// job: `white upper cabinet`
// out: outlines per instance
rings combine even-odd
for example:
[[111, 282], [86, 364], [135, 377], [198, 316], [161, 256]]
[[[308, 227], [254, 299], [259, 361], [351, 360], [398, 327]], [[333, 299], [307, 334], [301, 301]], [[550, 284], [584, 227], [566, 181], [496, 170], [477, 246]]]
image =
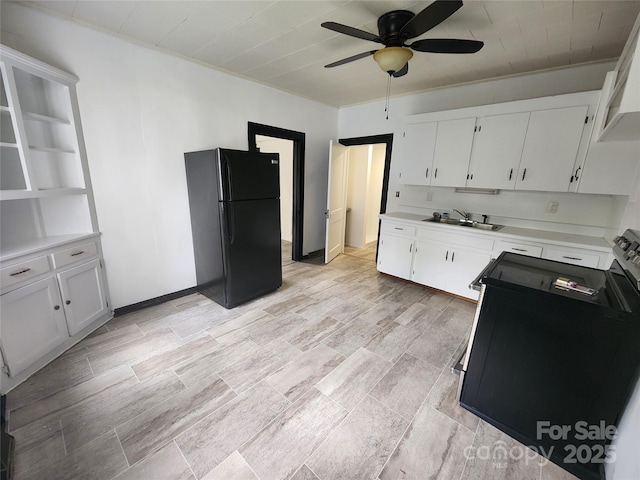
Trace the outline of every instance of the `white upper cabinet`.
[[427, 122], [429, 123], [414, 124], [406, 125], [401, 137], [399, 182], [403, 184], [412, 185], [430, 185], [431, 181], [434, 152], [436, 142], [437, 122]]
[[466, 186], [466, 180], [472, 148], [476, 118], [472, 117], [438, 122], [431, 185], [435, 186], [462, 187]]
[[522, 156], [516, 182], [516, 190], [554, 191], [567, 192], [569, 188], [587, 117], [588, 105], [544, 110], [531, 112]]
[[508, 114], [487, 116], [479, 119], [475, 134], [467, 182], [467, 187], [483, 188], [514, 189], [528, 125], [530, 112]]

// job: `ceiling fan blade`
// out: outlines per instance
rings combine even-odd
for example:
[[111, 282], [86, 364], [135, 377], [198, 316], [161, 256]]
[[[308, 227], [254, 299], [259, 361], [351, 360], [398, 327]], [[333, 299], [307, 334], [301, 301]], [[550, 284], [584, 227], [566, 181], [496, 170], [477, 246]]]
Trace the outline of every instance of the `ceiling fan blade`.
[[373, 50], [371, 51], [365, 52], [345, 58], [341, 60], [325, 65], [325, 68], [330, 68], [342, 65], [374, 54], [377, 50]]
[[451, 39], [423, 39], [415, 42], [410, 45], [410, 49], [421, 52], [440, 53], [455, 54], [469, 54], [478, 52], [483, 46], [485, 42], [473, 40]]
[[400, 70], [398, 71], [393, 73], [392, 76], [397, 78], [405, 75], [408, 73], [408, 63], [406, 63], [404, 67]]
[[330, 30], [343, 34], [366, 40], [373, 41], [378, 43], [382, 43], [381, 39], [376, 35], [366, 31], [334, 22], [325, 22], [321, 24], [321, 26]]
[[400, 31], [400, 35], [408, 39], [414, 38], [419, 36], [438, 25], [462, 7], [463, 3], [461, 0], [436, 0], [409, 20]]

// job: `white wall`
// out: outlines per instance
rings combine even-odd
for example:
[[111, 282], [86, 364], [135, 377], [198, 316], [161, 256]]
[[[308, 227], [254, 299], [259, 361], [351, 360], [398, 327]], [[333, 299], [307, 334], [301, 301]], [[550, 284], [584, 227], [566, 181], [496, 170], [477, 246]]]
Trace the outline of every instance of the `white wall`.
[[347, 189], [347, 207], [349, 210], [346, 217], [345, 244], [352, 247], [359, 248], [363, 247], [365, 242], [366, 206], [366, 202], [369, 161], [369, 145], [349, 147]]
[[247, 122], [251, 121], [306, 133], [304, 235], [303, 253], [321, 249], [324, 241], [324, 206], [326, 199], [326, 181], [316, 181], [327, 177], [329, 139], [336, 138], [337, 109], [323, 105], [217, 71], [152, 49], [148, 49], [14, 3], [2, 2], [2, 43], [79, 76], [78, 97], [105, 256], [106, 269], [113, 306], [117, 308], [187, 288], [196, 284], [183, 156], [184, 152], [220, 147], [247, 149]]
[[370, 162], [370, 169], [368, 178], [366, 223], [365, 230], [365, 242], [368, 243], [377, 240], [378, 235], [380, 206], [381, 201], [386, 149], [386, 144], [376, 144], [372, 146]]
[[258, 135], [256, 139], [257, 146], [261, 152], [270, 153], [279, 153], [280, 204], [281, 220], [281, 239], [291, 242], [292, 238], [293, 198], [293, 141], [289, 140], [269, 137]]

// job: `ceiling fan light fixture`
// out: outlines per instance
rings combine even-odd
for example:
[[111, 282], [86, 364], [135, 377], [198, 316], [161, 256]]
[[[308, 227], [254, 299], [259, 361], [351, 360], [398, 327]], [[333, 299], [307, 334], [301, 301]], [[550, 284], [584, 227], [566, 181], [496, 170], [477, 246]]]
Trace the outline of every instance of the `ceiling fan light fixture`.
[[413, 53], [409, 48], [401, 47], [385, 47], [375, 52], [373, 56], [374, 59], [382, 70], [390, 74], [400, 71], [412, 57]]

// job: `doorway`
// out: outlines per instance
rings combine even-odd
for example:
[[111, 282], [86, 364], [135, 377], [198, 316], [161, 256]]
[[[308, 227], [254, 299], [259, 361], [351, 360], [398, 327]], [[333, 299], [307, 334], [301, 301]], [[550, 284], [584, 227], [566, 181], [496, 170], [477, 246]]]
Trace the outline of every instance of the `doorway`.
[[[379, 223], [378, 214], [386, 212], [393, 134], [370, 136], [338, 140], [340, 145], [332, 144], [330, 155], [326, 234], [325, 261], [327, 263], [338, 254], [347, 252], [351, 255], [361, 256], [377, 260], [377, 246], [379, 235]], [[337, 175], [333, 168], [339, 168], [342, 172]], [[339, 226], [335, 219], [340, 219]], [[339, 215], [342, 210], [345, 215]]]
[[281, 231], [282, 266], [293, 262], [292, 255], [293, 221], [293, 150], [294, 145], [292, 140], [276, 138], [260, 135], [256, 135], [256, 146], [260, 152], [269, 153], [279, 153], [280, 205]]
[[249, 151], [259, 151], [258, 136], [264, 141], [270, 139], [277, 139], [289, 141], [292, 146], [291, 191], [291, 208], [288, 213], [291, 219], [291, 261], [301, 261], [303, 257], [303, 223], [304, 201], [304, 167], [305, 137], [304, 133], [256, 123], [248, 122], [248, 139]]

